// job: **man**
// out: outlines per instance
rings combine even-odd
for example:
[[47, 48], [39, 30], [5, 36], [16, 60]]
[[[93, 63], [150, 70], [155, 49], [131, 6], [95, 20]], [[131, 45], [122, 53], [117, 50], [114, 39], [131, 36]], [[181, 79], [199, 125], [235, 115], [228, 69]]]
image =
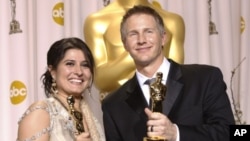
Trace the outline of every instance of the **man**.
[[[221, 71], [216, 67], [204, 65], [180, 65], [170, 59], [166, 59], [163, 54], [163, 47], [168, 37], [165, 32], [162, 19], [158, 13], [153, 8], [142, 6], [135, 6], [124, 15], [121, 25], [121, 37], [126, 51], [130, 54], [134, 61], [136, 67], [136, 71], [135, 75], [116, 91], [106, 97], [102, 104], [105, 133], [107, 141], [141, 141], [145, 136], [152, 137], [161, 137], [171, 141], [225, 141], [229, 140], [229, 125], [234, 123], [234, 118], [228, 97], [226, 91], [226, 86]], [[162, 113], [153, 112], [148, 109], [149, 105], [149, 91], [148, 85], [144, 84], [146, 80], [154, 77], [158, 71], [163, 73], [162, 81], [167, 87], [166, 95], [162, 103], [163, 108]]]
[[[95, 85], [100, 92], [102, 97], [103, 96], [117, 89], [129, 79], [134, 75], [135, 67], [133, 61], [129, 55], [124, 49], [122, 42], [120, 38], [119, 27], [120, 29], [121, 18], [129, 8], [131, 8], [135, 5], [139, 4], [151, 7], [155, 9], [162, 16], [165, 23], [165, 27], [166, 31], [169, 36], [168, 40], [164, 47], [164, 55], [180, 63], [184, 63], [184, 47], [183, 49], [185, 31], [184, 22], [181, 16], [177, 14], [166, 11], [161, 8], [154, 5], [147, 0], [115, 0], [104, 8], [92, 14], [87, 17], [84, 23], [84, 29], [85, 41], [89, 46], [94, 55], [96, 64], [96, 68]], [[106, 83], [102, 83], [104, 79]]]

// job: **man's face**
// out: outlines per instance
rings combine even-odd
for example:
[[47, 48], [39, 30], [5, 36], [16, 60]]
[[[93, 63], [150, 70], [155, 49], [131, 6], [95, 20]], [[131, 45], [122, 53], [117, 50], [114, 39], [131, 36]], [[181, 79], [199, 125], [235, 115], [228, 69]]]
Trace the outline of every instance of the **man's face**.
[[163, 56], [162, 49], [166, 39], [165, 34], [161, 35], [159, 29], [157, 28], [157, 24], [155, 20], [152, 16], [144, 14], [136, 14], [128, 18], [125, 24], [126, 34], [126, 39], [124, 45], [125, 45], [125, 49], [129, 52], [131, 56], [134, 60], [137, 66], [143, 66], [148, 65], [154, 62], [156, 62]]

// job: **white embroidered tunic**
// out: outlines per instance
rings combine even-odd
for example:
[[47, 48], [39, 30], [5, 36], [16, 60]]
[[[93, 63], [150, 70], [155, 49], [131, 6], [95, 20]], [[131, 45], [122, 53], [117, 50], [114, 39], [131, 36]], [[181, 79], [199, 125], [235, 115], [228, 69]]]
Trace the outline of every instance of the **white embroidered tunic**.
[[[74, 122], [67, 110], [54, 98], [52, 97], [43, 101], [46, 105], [47, 106], [41, 105], [31, 107], [27, 110], [21, 118], [19, 122], [21, 122], [23, 118], [30, 113], [36, 110], [41, 109], [45, 110], [49, 113], [50, 117], [50, 126], [41, 130], [41, 131], [37, 133], [28, 139], [22, 140], [17, 139], [17, 141], [33, 141], [35, 140], [44, 134], [49, 134], [50, 138], [50, 141], [74, 141], [76, 129], [75, 130]], [[102, 127], [99, 122], [90, 110], [87, 104], [83, 99], [81, 102], [81, 108], [82, 112], [87, 124], [90, 134], [91, 137], [93, 141], [105, 141], [104, 131], [103, 131]]]

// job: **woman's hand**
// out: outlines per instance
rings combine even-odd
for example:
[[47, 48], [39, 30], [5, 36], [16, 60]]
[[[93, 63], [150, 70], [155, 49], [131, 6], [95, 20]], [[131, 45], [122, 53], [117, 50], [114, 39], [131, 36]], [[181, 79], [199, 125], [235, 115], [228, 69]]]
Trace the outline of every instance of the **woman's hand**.
[[90, 133], [88, 132], [84, 132], [79, 135], [76, 135], [75, 137], [75, 141], [92, 141], [91, 136], [90, 138]]

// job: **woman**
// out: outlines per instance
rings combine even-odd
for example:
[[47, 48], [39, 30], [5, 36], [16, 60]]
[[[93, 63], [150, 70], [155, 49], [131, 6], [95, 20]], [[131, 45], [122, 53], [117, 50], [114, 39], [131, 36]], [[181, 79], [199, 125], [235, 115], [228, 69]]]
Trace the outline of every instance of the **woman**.
[[18, 141], [28, 141], [32, 140], [41, 141], [98, 141], [105, 140], [104, 134], [100, 124], [93, 115], [83, 97], [86, 92], [90, 93], [90, 89], [94, 78], [94, 59], [87, 45], [81, 40], [77, 38], [65, 38], [53, 43], [47, 54], [47, 64], [48, 68], [41, 78], [44, 86], [45, 93], [48, 98], [42, 101], [36, 102], [29, 107], [19, 122], [18, 135]]

